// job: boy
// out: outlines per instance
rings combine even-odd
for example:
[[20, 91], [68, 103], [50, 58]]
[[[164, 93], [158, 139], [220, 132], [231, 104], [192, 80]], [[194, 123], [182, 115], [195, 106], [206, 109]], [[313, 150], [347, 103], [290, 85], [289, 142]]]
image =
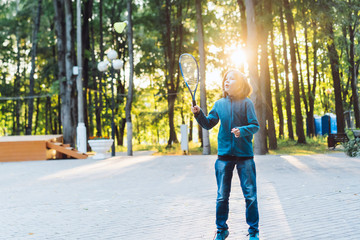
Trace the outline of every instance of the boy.
[[227, 222], [229, 210], [229, 199], [231, 188], [231, 182], [234, 168], [236, 167], [244, 197], [246, 202], [246, 221], [249, 226], [249, 230], [250, 240], [259, 240], [259, 233], [258, 226], [259, 218], [257, 202], [256, 179], [256, 171], [253, 156], [252, 137], [259, 130], [259, 126], [252, 101], [247, 97], [252, 93], [252, 88], [243, 74], [236, 70], [229, 70], [224, 76], [222, 85], [223, 89], [223, 97], [217, 101], [207, 117], [206, 117], [198, 105], [191, 108], [198, 123], [204, 128], [209, 130], [221, 121], [218, 137], [218, 158], [215, 164], [215, 170], [217, 183], [216, 216], [217, 231], [215, 240], [223, 240], [227, 238], [229, 234]]

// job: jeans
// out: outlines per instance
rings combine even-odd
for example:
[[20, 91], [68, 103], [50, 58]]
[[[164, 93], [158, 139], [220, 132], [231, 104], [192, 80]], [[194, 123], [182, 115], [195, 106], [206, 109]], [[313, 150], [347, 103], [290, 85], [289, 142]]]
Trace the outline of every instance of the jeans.
[[246, 221], [249, 226], [249, 230], [248, 230], [250, 234], [258, 232], [259, 215], [258, 210], [257, 198], [256, 177], [256, 171], [254, 159], [250, 159], [242, 161], [224, 161], [218, 159], [215, 163], [215, 170], [218, 189], [217, 193], [216, 208], [216, 221], [217, 229], [220, 230], [228, 229], [226, 222], [228, 218], [229, 208], [229, 199], [231, 188], [231, 184], [234, 167], [236, 166], [238, 175], [240, 180], [240, 183], [245, 200], [246, 204]]

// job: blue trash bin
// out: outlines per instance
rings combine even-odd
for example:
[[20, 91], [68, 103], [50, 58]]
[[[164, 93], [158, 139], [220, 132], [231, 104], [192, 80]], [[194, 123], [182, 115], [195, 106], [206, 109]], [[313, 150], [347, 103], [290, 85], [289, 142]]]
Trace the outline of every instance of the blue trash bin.
[[[315, 136], [320, 135], [322, 135], [322, 130], [321, 125], [322, 127], [321, 121], [321, 117], [320, 117], [316, 115], [314, 115], [313, 121], [314, 121], [313, 123]], [[309, 118], [306, 118], [306, 132], [308, 136], [309, 134]]]
[[317, 116], [315, 117], [314, 115], [315, 134], [316, 136], [321, 135], [322, 135], [322, 124], [321, 117]]
[[337, 132], [337, 120], [336, 115], [332, 114], [330, 117], [330, 133], [332, 134], [336, 134]]
[[326, 113], [325, 115], [321, 117], [321, 124], [322, 134], [325, 135], [325, 134], [329, 135], [330, 133], [332, 134], [336, 134], [337, 132], [337, 126], [336, 115], [335, 115], [331, 113]]

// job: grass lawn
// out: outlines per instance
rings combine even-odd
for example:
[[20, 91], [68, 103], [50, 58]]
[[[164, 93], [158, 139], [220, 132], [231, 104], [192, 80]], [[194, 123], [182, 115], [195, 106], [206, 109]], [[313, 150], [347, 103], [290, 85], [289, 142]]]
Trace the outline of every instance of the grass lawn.
[[[317, 154], [332, 153], [335, 151], [327, 149], [327, 137], [317, 137], [313, 138], [306, 138], [307, 144], [298, 144], [296, 141], [288, 139], [278, 139], [278, 148], [275, 150], [269, 150], [269, 154], [276, 155], [302, 155]], [[176, 144], [173, 144], [172, 148], [167, 148], [166, 145], [133, 145], [133, 151], [154, 151], [154, 155], [180, 155], [184, 154], [181, 148], [180, 142]], [[189, 155], [202, 155], [202, 149], [199, 143], [189, 142]], [[211, 141], [211, 154], [217, 155], [217, 144], [216, 139]], [[115, 151], [123, 152], [127, 152], [126, 147], [121, 146], [117, 146]], [[339, 146], [336, 149], [338, 150], [342, 148]]]
[[[331, 149], [329, 150], [327, 146], [327, 137], [316, 137], [314, 138], [306, 138], [306, 144], [299, 144], [294, 140], [286, 139], [278, 139], [278, 148], [275, 150], [269, 150], [269, 154], [276, 155], [304, 155], [317, 154], [332, 153], [335, 151]], [[339, 145], [336, 150], [340, 149]]]

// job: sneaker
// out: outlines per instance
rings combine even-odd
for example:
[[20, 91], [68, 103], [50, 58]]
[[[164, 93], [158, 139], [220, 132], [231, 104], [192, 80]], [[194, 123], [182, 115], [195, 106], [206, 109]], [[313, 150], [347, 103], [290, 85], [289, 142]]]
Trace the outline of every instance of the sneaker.
[[250, 236], [249, 240], [259, 240], [259, 233], [253, 233], [248, 235], [250, 235]]
[[214, 239], [215, 240], [224, 240], [228, 237], [229, 233], [229, 231], [227, 230], [218, 230], [216, 233], [216, 235]]

